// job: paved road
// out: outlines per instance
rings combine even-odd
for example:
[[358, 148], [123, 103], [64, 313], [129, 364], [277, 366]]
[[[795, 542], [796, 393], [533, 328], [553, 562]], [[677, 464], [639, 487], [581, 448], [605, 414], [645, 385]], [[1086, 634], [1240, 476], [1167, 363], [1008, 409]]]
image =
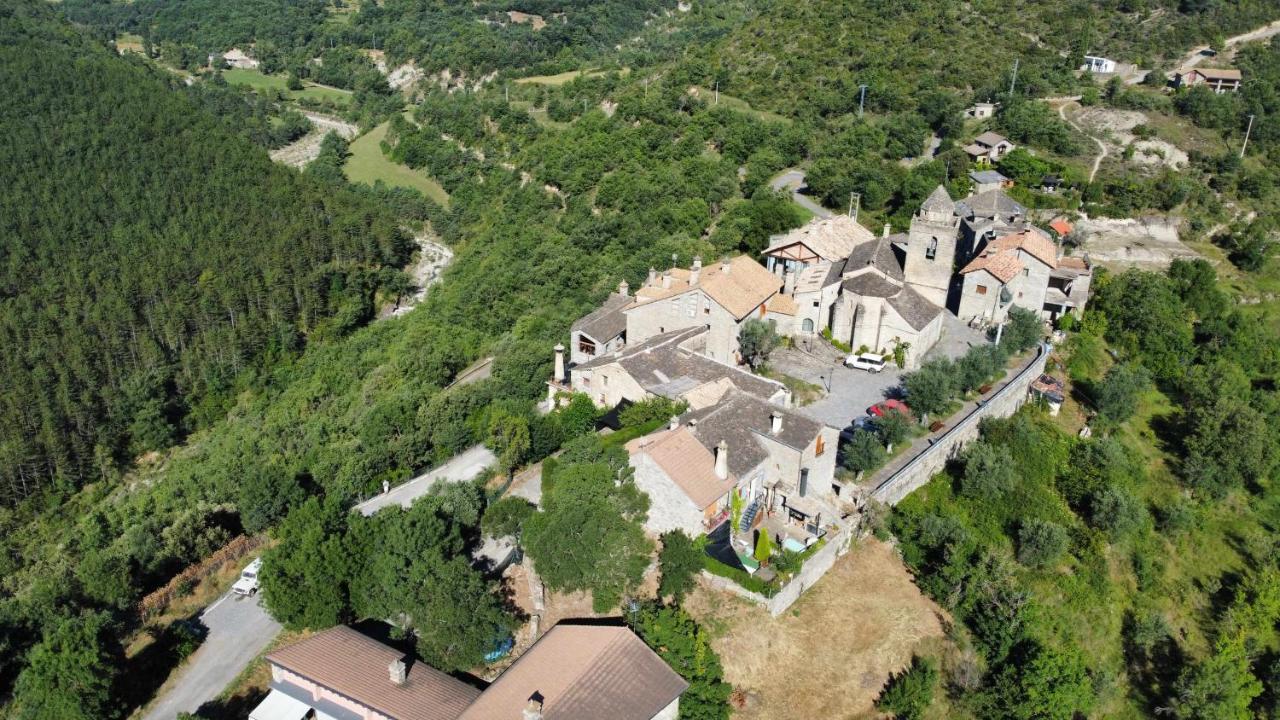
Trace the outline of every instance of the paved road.
[[815, 202], [807, 196], [800, 192], [807, 187], [805, 183], [805, 173], [800, 170], [793, 169], [784, 172], [770, 181], [770, 187], [775, 191], [790, 189], [794, 201], [820, 218], [832, 217], [833, 213]]
[[467, 481], [475, 478], [487, 467], [492, 466], [496, 461], [496, 456], [487, 448], [482, 445], [477, 445], [467, 450], [434, 469], [405, 483], [355, 506], [365, 516], [372, 515], [382, 508], [395, 504], [408, 508], [414, 500], [427, 494], [436, 483], [442, 480]]
[[208, 629], [207, 637], [162, 696], [153, 701], [141, 716], [142, 720], [173, 720], [178, 712], [195, 712], [202, 704], [214, 700], [271, 641], [282, 628], [262, 606], [259, 597], [245, 598], [228, 593], [205, 610], [200, 619]]

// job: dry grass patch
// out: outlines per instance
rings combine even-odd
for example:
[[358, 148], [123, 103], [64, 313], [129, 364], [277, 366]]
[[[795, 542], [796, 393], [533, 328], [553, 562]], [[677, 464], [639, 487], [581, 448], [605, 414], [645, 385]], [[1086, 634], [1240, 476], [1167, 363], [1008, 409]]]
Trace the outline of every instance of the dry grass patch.
[[873, 714], [873, 703], [890, 673], [909, 665], [912, 654], [924, 644], [934, 648], [944, 637], [945, 612], [919, 591], [893, 547], [873, 539], [861, 541], [785, 614], [772, 619], [765, 610], [726, 594], [699, 588], [686, 602], [687, 609], [714, 633], [713, 645], [724, 663], [726, 680], [750, 696], [746, 708], [737, 712], [734, 717], [750, 719], [822, 717], [845, 718]]

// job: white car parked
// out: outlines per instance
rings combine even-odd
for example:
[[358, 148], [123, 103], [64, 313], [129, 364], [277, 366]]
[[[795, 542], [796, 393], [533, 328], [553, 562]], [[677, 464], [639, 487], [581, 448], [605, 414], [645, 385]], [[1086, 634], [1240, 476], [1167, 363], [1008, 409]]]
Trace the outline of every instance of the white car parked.
[[255, 595], [259, 588], [259, 573], [262, 563], [261, 558], [256, 558], [243, 570], [240, 577], [234, 584], [232, 588], [232, 592], [238, 595], [245, 596], [251, 596]]
[[881, 372], [885, 366], [885, 359], [881, 355], [870, 353], [860, 353], [862, 354], [851, 355], [846, 359], [844, 364], [848, 367], [856, 369], [860, 369], [875, 373]]

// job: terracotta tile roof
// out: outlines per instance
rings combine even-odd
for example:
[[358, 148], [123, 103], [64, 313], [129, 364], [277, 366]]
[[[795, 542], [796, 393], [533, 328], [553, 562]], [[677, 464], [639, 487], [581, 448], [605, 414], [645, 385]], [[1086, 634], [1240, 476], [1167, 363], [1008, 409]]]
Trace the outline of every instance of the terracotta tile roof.
[[859, 224], [851, 217], [842, 214], [820, 219], [815, 218], [803, 226], [771, 238], [769, 247], [763, 253], [768, 254], [800, 242], [824, 260], [831, 262], [844, 258], [850, 253], [855, 245], [873, 239], [874, 235], [870, 230]]
[[715, 458], [713, 453], [701, 444], [686, 426], [680, 426], [673, 430], [664, 430], [632, 440], [626, 445], [629, 455], [641, 453], [647, 454], [699, 509], [705, 509], [727, 494], [736, 482], [736, 478], [730, 473], [729, 478], [723, 480], [717, 477], [714, 470]]
[[654, 284], [647, 284], [636, 292], [636, 304], [631, 309], [658, 300], [666, 299], [680, 295], [696, 288], [701, 290], [740, 320], [781, 289], [782, 280], [771, 273], [761, 265], [745, 255], [739, 255], [727, 263], [721, 262], [709, 263], [701, 269], [697, 286], [690, 285], [691, 272], [687, 269], [673, 269], [670, 273], [670, 286], [663, 288], [660, 280]]
[[562, 623], [555, 626], [506, 671], [462, 714], [459, 720], [518, 720], [532, 695], [541, 696], [543, 720], [649, 720], [683, 693], [689, 685], [630, 630], [620, 627], [569, 625]]
[[1013, 233], [996, 238], [988, 243], [987, 251], [1022, 250], [1026, 252], [1052, 268], [1057, 267], [1057, 248], [1054, 243], [1037, 230], [1029, 229], [1017, 233]]
[[1065, 236], [1071, 233], [1074, 228], [1072, 224], [1064, 218], [1056, 218], [1049, 223], [1049, 227], [1061, 236]]
[[767, 311], [790, 316], [796, 315], [798, 311], [798, 306], [792, 297], [784, 294], [778, 294], [777, 296], [769, 300], [766, 305]]
[[1073, 256], [1063, 256], [1059, 261], [1059, 268], [1075, 270], [1084, 272], [1090, 270], [1090, 266], [1084, 258]]
[[480, 695], [480, 691], [421, 662], [406, 660], [409, 667], [405, 684], [397, 685], [389, 679], [389, 667], [392, 662], [406, 658], [405, 654], [345, 626], [337, 626], [266, 655], [268, 661], [397, 720], [454, 720]]
[[985, 252], [974, 258], [960, 273], [965, 274], [985, 270], [1004, 283], [1008, 283], [1022, 271], [1024, 266], [1018, 259], [1016, 252], [1008, 251], [998, 251], [996, 252]]

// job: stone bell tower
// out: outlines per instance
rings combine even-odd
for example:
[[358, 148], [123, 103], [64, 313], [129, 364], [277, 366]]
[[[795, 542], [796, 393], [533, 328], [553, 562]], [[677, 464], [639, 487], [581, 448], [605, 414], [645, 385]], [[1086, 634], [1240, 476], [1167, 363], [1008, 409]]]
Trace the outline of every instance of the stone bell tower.
[[924, 202], [911, 222], [904, 264], [905, 281], [924, 297], [939, 306], [945, 306], [951, 281], [955, 268], [957, 246], [960, 230], [960, 220], [955, 211], [955, 204], [943, 186], [939, 185]]

